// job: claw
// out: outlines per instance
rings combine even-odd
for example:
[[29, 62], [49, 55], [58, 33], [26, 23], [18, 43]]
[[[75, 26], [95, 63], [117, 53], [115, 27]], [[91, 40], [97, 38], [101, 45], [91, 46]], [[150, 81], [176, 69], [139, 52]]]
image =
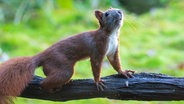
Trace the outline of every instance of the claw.
[[98, 91], [104, 91], [105, 88], [107, 88], [102, 80], [100, 81], [95, 83]]
[[121, 74], [127, 78], [127, 79], [130, 78], [135, 78], [133, 77], [135, 76], [131, 75], [135, 73], [135, 71], [130, 70], [127, 70], [123, 71], [119, 74]]

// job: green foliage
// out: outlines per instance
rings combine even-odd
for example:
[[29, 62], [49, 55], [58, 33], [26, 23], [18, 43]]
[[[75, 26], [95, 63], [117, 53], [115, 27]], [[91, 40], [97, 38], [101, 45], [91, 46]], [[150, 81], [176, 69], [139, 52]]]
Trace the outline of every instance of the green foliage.
[[183, 47], [184, 43], [184, 40], [178, 40], [170, 43], [170, 47], [175, 48], [175, 49], [183, 51], [184, 49], [184, 45]]
[[[0, 12], [2, 8], [7, 8], [12, 13], [2, 12], [9, 16], [6, 21], [0, 21], [0, 48], [5, 52], [11, 57], [33, 55], [38, 53], [42, 51], [60, 39], [82, 32], [98, 28], [97, 21], [94, 15], [94, 9], [99, 8], [103, 10], [107, 9], [111, 6], [115, 7], [119, 7], [114, 1], [110, 0], [104, 0], [100, 1], [96, 0], [84, 0], [86, 1], [78, 0], [77, 1], [71, 0], [36, 0], [28, 1], [27, 8], [22, 14], [19, 23], [14, 23], [14, 15], [10, 14], [18, 11], [16, 8], [19, 8], [21, 3], [27, 0], [2, 0], [0, 3]], [[175, 76], [184, 76], [183, 70], [178, 67], [179, 64], [184, 62], [184, 57], [183, 53], [184, 49], [183, 43], [184, 44], [183, 36], [184, 19], [182, 15], [184, 6], [184, 1], [180, 0], [176, 1], [172, 0], [167, 7], [163, 8], [158, 8], [153, 12], [138, 16], [125, 11], [125, 20], [124, 25], [121, 30], [120, 37], [120, 55], [123, 69], [132, 69], [138, 72], [144, 71], [147, 72], [154, 72], [167, 74]], [[184, 102], [149, 102], [127, 101], [123, 101], [103, 99], [91, 99], [89, 100], [70, 101], [65, 103], [74, 104], [99, 103], [112, 104], [126, 103], [135, 104], [180, 104]], [[92, 74], [89, 60], [79, 61], [75, 67], [75, 73], [73, 77], [74, 79], [79, 78], [92, 78]], [[61, 102], [56, 102], [19, 98], [16, 100], [16, 104], [26, 104], [30, 103], [49, 104], [58, 104]], [[105, 59], [103, 66], [102, 76], [104, 76], [116, 73]], [[38, 75], [44, 76], [40, 67], [35, 73]], [[96, 7], [95, 3], [99, 4]]]

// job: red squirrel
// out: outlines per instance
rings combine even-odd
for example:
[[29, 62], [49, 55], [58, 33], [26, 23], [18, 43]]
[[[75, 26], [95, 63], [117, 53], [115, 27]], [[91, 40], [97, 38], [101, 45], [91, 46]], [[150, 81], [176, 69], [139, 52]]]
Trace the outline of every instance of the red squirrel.
[[76, 62], [82, 59], [90, 58], [91, 65], [95, 83], [98, 90], [104, 90], [105, 86], [103, 82], [100, 78], [102, 62], [106, 55], [110, 63], [117, 72], [128, 78], [134, 77], [133, 76], [134, 71], [128, 70], [122, 70], [119, 57], [118, 48], [118, 40], [120, 29], [123, 23], [124, 16], [122, 11], [114, 8], [110, 8], [104, 12], [97, 10], [95, 11], [95, 15], [99, 22], [99, 27], [97, 30], [81, 33], [59, 41], [48, 48], [44, 51], [39, 53], [34, 56], [28, 57], [19, 57], [11, 59], [1, 64], [0, 65], [0, 104], [7, 104], [11, 103], [11, 96], [16, 96], [20, 95], [23, 90], [32, 79], [34, 75], [34, 72], [37, 67], [41, 66], [43, 67], [43, 71], [46, 76], [46, 78], [40, 83], [43, 88], [48, 90], [62, 87], [63, 85], [69, 82], [74, 72], [74, 66]]

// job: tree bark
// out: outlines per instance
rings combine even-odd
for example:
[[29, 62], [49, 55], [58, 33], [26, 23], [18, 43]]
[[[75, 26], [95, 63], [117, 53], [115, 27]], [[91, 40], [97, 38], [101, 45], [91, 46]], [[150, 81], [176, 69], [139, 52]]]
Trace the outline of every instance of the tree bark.
[[22, 92], [21, 97], [38, 99], [56, 101], [64, 101], [81, 99], [98, 98], [118, 99], [119, 100], [132, 100], [153, 101], [163, 101], [180, 100], [184, 100], [184, 78], [181, 78], [173, 77], [161, 74], [151, 73], [139, 73], [141, 74], [136, 74], [135, 73], [134, 78], [126, 79], [120, 75], [113, 75], [105, 77], [102, 78], [107, 88], [106, 87], [104, 91], [97, 91], [96, 87], [93, 80], [89, 79], [73, 80], [67, 84], [59, 91], [52, 93], [46, 91], [41, 88], [39, 83], [43, 80], [43, 78], [36, 76], [35, 76], [33, 80], [26, 89]]

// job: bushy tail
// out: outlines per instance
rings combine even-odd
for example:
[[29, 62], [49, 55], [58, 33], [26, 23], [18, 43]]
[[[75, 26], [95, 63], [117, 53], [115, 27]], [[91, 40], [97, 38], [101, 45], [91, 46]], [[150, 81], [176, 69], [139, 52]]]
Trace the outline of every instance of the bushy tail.
[[0, 96], [0, 104], [14, 104], [13, 99], [13, 97], [7, 96]]
[[32, 58], [33, 57], [19, 57], [21, 58], [17, 58], [11, 59], [1, 64], [0, 65], [0, 104], [11, 104], [13, 103], [12, 99], [17, 96], [20, 95], [23, 90], [32, 79], [33, 78], [34, 70], [35, 70], [37, 66]]

